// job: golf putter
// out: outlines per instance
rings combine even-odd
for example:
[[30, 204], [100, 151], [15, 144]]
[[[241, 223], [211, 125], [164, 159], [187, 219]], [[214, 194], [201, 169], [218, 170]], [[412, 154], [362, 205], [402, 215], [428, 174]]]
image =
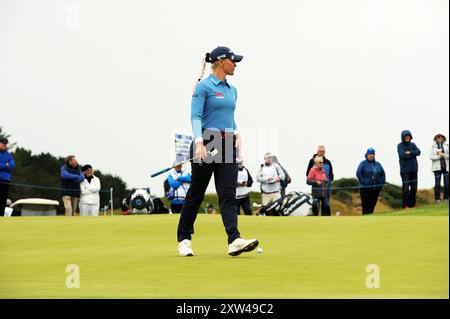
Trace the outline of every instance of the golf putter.
[[[193, 160], [199, 158], [197, 157], [193, 157], [189, 159], [188, 159], [177, 164], [173, 166], [166, 168], [151, 175], [151, 178], [153, 178], [165, 173], [169, 171], [177, 166], [182, 165]], [[217, 148], [207, 152], [207, 155], [211, 156], [215, 156], [218, 152]]]

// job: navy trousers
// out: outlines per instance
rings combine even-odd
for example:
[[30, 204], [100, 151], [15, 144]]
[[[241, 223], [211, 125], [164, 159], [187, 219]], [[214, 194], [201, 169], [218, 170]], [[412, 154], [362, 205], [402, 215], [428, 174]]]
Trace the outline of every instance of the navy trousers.
[[[191, 183], [186, 196], [184, 204], [182, 208], [178, 228], [177, 236], [179, 242], [186, 239], [191, 240], [192, 234], [194, 234], [194, 224], [210, 180], [214, 173], [215, 185], [219, 200], [219, 204], [220, 212], [225, 229], [228, 236], [228, 244], [232, 243], [235, 239], [240, 238], [240, 234], [238, 230], [238, 218], [236, 198], [236, 183], [238, 175], [238, 167], [236, 161], [236, 149], [234, 145], [235, 140], [234, 137], [224, 137], [222, 143], [223, 150], [213, 158], [213, 162], [209, 162], [205, 161], [200, 163], [196, 161], [192, 161], [192, 176]], [[232, 162], [229, 162], [229, 157], [225, 158], [227, 148], [232, 152]], [[208, 150], [208, 145], [214, 138], [203, 141]], [[190, 153], [194, 154], [194, 145], [191, 143]], [[225, 141], [228, 139], [232, 139], [232, 141]]]
[[417, 172], [415, 173], [405, 173], [401, 174], [402, 180], [403, 208], [407, 207], [412, 208], [416, 206], [416, 196], [418, 185], [418, 176]]

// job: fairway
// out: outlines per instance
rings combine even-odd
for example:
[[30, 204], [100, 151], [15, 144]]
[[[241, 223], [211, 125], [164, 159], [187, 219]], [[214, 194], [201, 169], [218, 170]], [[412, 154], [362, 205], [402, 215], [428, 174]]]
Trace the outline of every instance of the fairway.
[[[149, 216], [126, 216], [87, 218], [47, 217], [5, 218], [0, 221], [0, 298], [449, 298], [449, 229], [448, 206], [443, 206], [447, 216], [392, 216], [316, 218], [312, 217], [263, 217], [241, 216], [239, 220], [242, 236], [249, 238], [258, 237], [264, 250], [261, 254], [254, 252], [234, 258], [228, 256], [226, 239], [221, 219], [219, 215], [199, 215], [193, 245], [196, 256], [189, 258], [177, 257], [176, 231], [178, 216], [171, 215]], [[77, 264], [80, 269], [80, 289], [66, 289], [67, 264]], [[366, 288], [366, 267], [371, 263], [380, 267], [380, 289]]]

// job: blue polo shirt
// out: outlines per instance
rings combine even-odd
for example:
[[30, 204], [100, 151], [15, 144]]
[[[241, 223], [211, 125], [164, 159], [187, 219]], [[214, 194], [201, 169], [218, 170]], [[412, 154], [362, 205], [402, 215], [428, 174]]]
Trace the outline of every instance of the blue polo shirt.
[[237, 89], [226, 81], [220, 80], [212, 74], [211, 75], [198, 83], [192, 98], [191, 111], [191, 119], [194, 138], [197, 139], [202, 137], [202, 129], [218, 129], [224, 131], [236, 131], [237, 129], [234, 119], [234, 112], [236, 107], [237, 93]]

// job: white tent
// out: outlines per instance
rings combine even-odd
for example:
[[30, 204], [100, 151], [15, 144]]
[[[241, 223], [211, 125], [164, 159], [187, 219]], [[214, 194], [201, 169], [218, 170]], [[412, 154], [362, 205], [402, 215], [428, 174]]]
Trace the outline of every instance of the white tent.
[[32, 198], [28, 199], [22, 199], [15, 202], [10, 206], [15, 210], [21, 210], [21, 216], [56, 216], [56, 209], [59, 204], [59, 202], [55, 200], [51, 200], [38, 198]]

